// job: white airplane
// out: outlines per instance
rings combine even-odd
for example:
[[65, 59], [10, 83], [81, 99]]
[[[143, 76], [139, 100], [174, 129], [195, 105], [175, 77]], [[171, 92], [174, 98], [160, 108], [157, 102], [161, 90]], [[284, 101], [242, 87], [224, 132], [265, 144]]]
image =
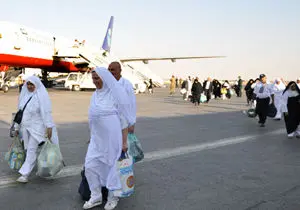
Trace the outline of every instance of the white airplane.
[[28, 68], [37, 68], [42, 69], [44, 78], [47, 78], [47, 72], [59, 72], [64, 73], [75, 72], [83, 70], [82, 66], [78, 65], [74, 65], [80, 63], [80, 56], [78, 56], [82, 51], [87, 52], [94, 57], [97, 61], [106, 65], [113, 61], [118, 61], [122, 64], [123, 70], [131, 72], [127, 77], [131, 74], [134, 75], [135, 79], [146, 80], [152, 79], [154, 83], [159, 86], [163, 84], [163, 80], [158, 76], [153, 73], [145, 72], [141, 69], [136, 69], [127, 62], [141, 61], [146, 64], [151, 60], [170, 60], [174, 62], [178, 59], [192, 59], [215, 58], [221, 58], [225, 56], [206, 56], [184, 57], [145, 58], [130, 58], [120, 59], [114, 56], [110, 52], [110, 48], [111, 44], [114, 18], [111, 17], [103, 44], [101, 49], [86, 45], [84, 40], [81, 44], [77, 40], [73, 40], [51, 34], [20, 25], [8, 22], [0, 21], [0, 67], [6, 66]]

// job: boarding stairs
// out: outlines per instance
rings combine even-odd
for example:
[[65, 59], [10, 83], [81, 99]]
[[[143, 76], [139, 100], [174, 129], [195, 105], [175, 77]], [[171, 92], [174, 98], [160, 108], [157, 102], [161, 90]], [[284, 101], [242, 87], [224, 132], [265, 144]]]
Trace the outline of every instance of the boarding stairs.
[[[75, 48], [73, 47], [58, 51], [53, 57], [55, 59], [59, 59], [77, 64], [91, 64], [89, 65], [93, 67], [100, 66], [107, 67], [110, 63], [114, 61], [118, 61], [122, 63], [121, 61], [111, 55], [107, 55], [105, 51], [103, 50], [95, 50], [93, 51], [89, 48], [84, 46], [80, 46]], [[153, 82], [156, 86], [161, 87], [163, 84], [159, 81], [158, 81], [147, 72], [147, 74], [140, 71], [140, 70], [131, 67], [132, 70], [130, 72], [127, 72], [127, 79], [128, 79], [133, 83], [144, 83], [144, 80], [148, 82], [151, 77], [153, 81]], [[126, 72], [130, 70], [127, 68], [123, 68], [123, 72], [126, 69]], [[129, 65], [124, 65], [123, 63], [124, 67], [129, 66]], [[136, 81], [139, 80], [139, 82]]]

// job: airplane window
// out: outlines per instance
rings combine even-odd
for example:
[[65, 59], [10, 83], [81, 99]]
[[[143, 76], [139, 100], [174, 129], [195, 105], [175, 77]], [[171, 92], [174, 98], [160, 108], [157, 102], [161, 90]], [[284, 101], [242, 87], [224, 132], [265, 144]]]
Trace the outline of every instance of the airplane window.
[[103, 63], [100, 59], [96, 58], [95, 60], [96, 60], [102, 64]]
[[75, 74], [71, 74], [69, 78], [69, 80], [73, 80], [76, 81], [77, 79], [77, 75]]

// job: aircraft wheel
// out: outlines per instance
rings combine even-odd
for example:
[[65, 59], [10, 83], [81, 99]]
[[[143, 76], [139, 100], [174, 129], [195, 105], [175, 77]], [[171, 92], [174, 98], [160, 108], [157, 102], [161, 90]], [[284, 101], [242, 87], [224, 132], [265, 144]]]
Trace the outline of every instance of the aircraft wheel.
[[74, 85], [73, 88], [74, 91], [80, 91], [80, 86], [78, 85]]
[[2, 89], [4, 92], [4, 93], [8, 92], [9, 88], [7, 85], [4, 85], [2, 88]]

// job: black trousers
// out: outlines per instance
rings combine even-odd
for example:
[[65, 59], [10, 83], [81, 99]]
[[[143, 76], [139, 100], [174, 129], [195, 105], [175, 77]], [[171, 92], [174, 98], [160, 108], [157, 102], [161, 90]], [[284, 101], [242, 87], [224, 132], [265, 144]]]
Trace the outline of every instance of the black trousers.
[[200, 94], [193, 94], [193, 97], [192, 102], [195, 103], [195, 106], [197, 102], [199, 106], [200, 102]]
[[256, 112], [259, 117], [259, 123], [264, 124], [265, 124], [267, 117], [268, 109], [270, 101], [270, 98], [265, 98], [263, 99], [257, 98]]
[[205, 90], [205, 94], [207, 98], [207, 104], [211, 98], [211, 91], [209, 90]]
[[20, 84], [19, 87], [19, 92], [21, 92], [23, 85], [24, 84]]
[[288, 100], [287, 106], [288, 110], [288, 115], [284, 117], [287, 133], [290, 134], [296, 131], [300, 123], [300, 97], [290, 97]]

